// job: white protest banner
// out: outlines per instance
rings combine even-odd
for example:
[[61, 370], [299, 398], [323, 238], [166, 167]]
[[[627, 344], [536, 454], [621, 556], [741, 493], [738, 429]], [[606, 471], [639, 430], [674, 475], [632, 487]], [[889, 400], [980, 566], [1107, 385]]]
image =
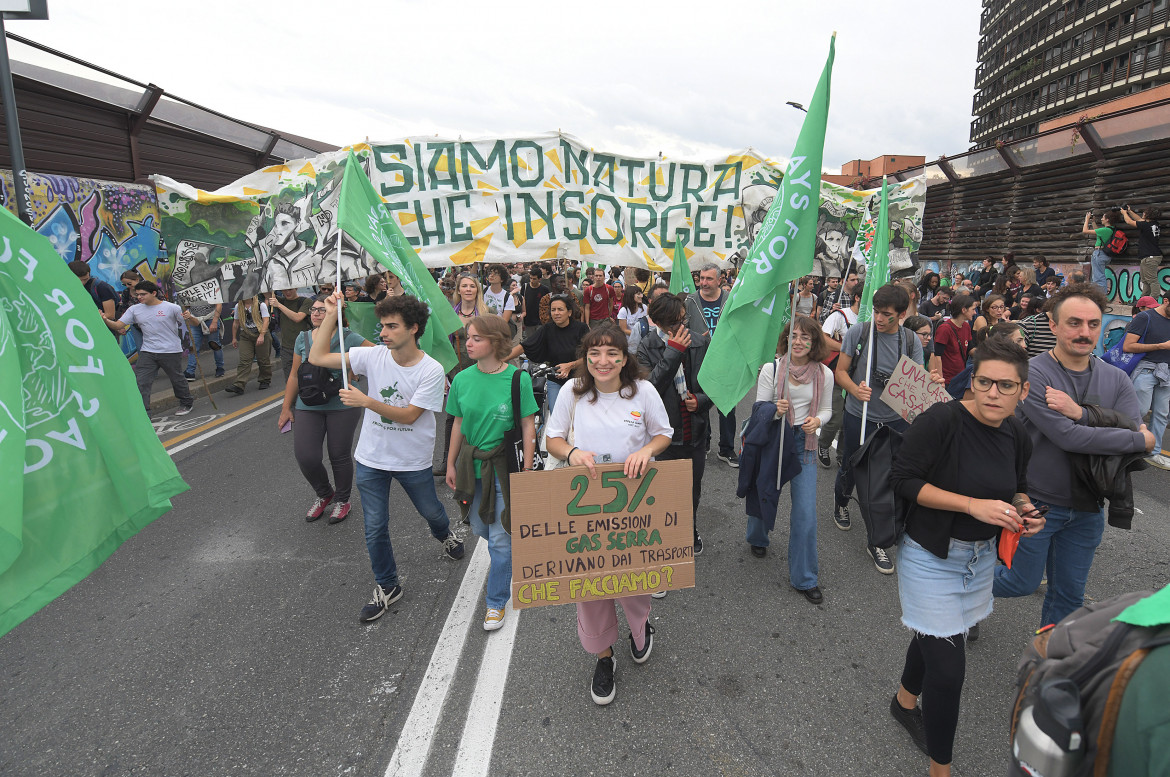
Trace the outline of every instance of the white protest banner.
[[904, 355], [898, 361], [893, 374], [879, 398], [884, 403], [908, 422], [913, 422], [918, 415], [935, 404], [953, 399], [943, 385], [934, 383], [925, 368]]

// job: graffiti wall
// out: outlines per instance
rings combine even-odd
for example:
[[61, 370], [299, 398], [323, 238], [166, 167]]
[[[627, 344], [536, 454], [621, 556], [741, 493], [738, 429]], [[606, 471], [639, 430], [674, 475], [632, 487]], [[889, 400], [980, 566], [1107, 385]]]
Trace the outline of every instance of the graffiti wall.
[[[158, 208], [153, 186], [29, 173], [29, 182], [35, 229], [49, 239], [64, 262], [79, 260], [88, 262], [92, 276], [122, 291], [120, 276], [127, 270], [135, 270], [145, 279], [158, 283], [167, 297], [171, 297], [171, 270], [159, 228]], [[16, 213], [11, 170], [1, 170], [0, 175], [0, 196], [5, 207]]]

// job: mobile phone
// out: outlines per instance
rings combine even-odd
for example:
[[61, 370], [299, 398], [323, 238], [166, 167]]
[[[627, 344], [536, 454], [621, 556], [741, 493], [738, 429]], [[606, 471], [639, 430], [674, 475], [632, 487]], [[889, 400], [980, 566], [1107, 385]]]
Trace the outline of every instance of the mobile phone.
[[289, 420], [279, 429], [282, 434], [290, 432], [292, 428], [292, 422], [293, 421]]

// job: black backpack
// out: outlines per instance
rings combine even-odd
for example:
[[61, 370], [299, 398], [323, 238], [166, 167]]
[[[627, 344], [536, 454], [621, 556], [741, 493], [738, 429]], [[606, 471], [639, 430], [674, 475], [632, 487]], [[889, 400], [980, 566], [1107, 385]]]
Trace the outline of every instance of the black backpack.
[[[338, 396], [343, 382], [335, 377], [330, 369], [311, 364], [307, 361], [302, 361], [297, 373], [298, 385], [298, 397], [305, 405], [312, 406], [324, 405], [334, 398]], [[308, 349], [312, 347], [311, 332], [305, 332]]]
[[1129, 243], [1126, 235], [1121, 229], [1114, 229], [1110, 240], [1103, 244], [1102, 249], [1104, 253], [1111, 257], [1120, 257], [1124, 256], [1128, 253]]

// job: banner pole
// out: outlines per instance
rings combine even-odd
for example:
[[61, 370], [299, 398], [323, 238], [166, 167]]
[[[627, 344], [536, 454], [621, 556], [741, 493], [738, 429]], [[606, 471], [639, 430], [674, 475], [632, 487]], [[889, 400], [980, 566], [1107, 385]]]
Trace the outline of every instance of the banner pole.
[[[871, 317], [869, 323], [869, 333], [867, 353], [867, 360], [865, 382], [866, 386], [870, 388], [871, 377], [873, 362], [873, 355], [875, 348], [874, 338], [875, 330], [873, 315], [871, 310]], [[865, 443], [865, 435], [869, 401], [863, 403], [859, 446]]]
[[[789, 330], [786, 353], [789, 358], [789, 367], [791, 367], [791, 361], [790, 357], [795, 326], [795, 305], [798, 286], [797, 282], [793, 282], [793, 293], [790, 301], [789, 320], [788, 328]], [[781, 488], [782, 482], [781, 474], [783, 467], [784, 444], [785, 436], [781, 435], [780, 440], [777, 475], [777, 488]], [[786, 396], [788, 382], [786, 373], [781, 387], [778, 388], [778, 397], [782, 399]], [[780, 375], [777, 369], [777, 378]]]
[[349, 389], [348, 376], [348, 369], [346, 365], [345, 346], [345, 335], [343, 323], [342, 311], [345, 303], [342, 291], [341, 257], [341, 242], [342, 230], [338, 227], [336, 243], [336, 276], [335, 293], [342, 293], [337, 305], [339, 342], [342, 365], [342, 377], [344, 389]]

